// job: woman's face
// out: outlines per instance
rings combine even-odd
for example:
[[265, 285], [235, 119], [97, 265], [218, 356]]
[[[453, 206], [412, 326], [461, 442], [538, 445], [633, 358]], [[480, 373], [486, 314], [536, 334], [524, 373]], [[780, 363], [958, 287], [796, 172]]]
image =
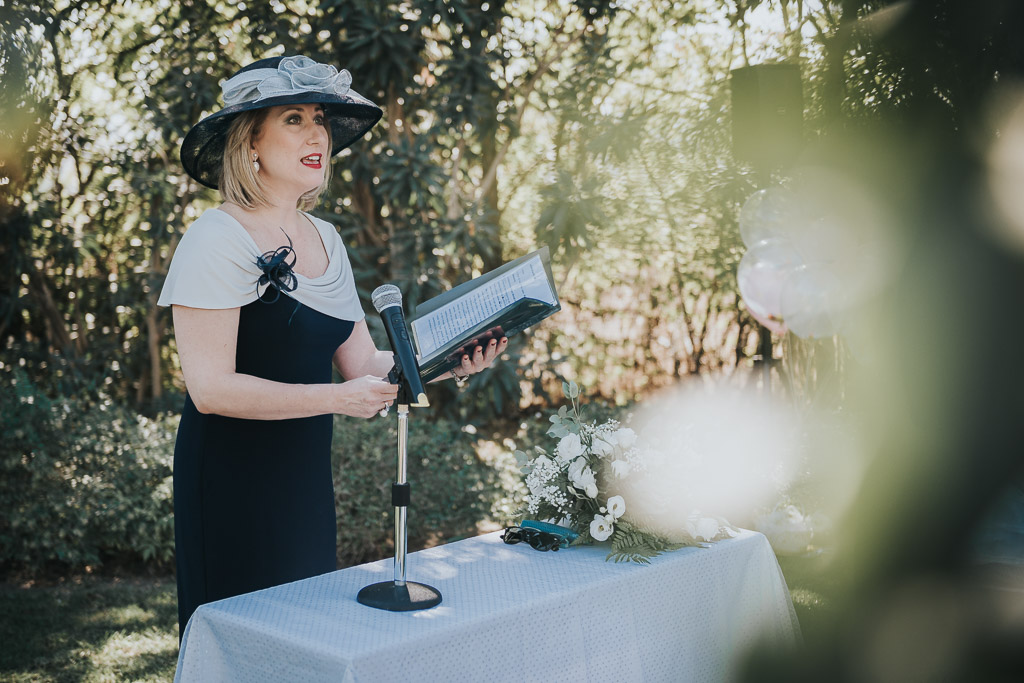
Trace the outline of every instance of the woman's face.
[[296, 104], [270, 107], [257, 135], [252, 142], [252, 152], [257, 153], [260, 166], [259, 173], [265, 183], [283, 193], [300, 195], [316, 188], [322, 184], [330, 153], [325, 112], [320, 104]]

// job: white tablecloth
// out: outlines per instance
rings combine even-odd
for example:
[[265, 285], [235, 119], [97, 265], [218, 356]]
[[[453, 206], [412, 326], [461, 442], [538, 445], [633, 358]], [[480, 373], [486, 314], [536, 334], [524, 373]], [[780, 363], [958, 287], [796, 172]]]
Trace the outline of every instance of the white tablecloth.
[[655, 558], [649, 566], [605, 561], [606, 546], [578, 547], [543, 553], [522, 544], [508, 547], [495, 533], [409, 554], [407, 579], [439, 588], [444, 602], [430, 610], [400, 613], [378, 610], [358, 604], [355, 596], [365, 585], [393, 579], [393, 561], [384, 560], [200, 606], [187, 625], [179, 657], [176, 681], [358, 681], [729, 681], [746, 650], [760, 637], [777, 644], [791, 644], [800, 634], [785, 580], [764, 536], [745, 530], [739, 536], [705, 548], [686, 548]]

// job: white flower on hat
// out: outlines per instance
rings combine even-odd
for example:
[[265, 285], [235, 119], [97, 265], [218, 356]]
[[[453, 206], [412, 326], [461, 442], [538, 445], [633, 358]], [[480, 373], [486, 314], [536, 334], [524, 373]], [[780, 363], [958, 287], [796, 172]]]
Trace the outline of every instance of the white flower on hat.
[[343, 95], [349, 90], [352, 80], [350, 73], [346, 70], [339, 71], [333, 66], [319, 63], [305, 56], [296, 56], [283, 59], [277, 69], [289, 77], [293, 86], [302, 89]]
[[590, 534], [596, 541], [601, 542], [607, 540], [612, 534], [614, 530], [614, 523], [610, 516], [600, 515], [596, 515], [590, 525]]

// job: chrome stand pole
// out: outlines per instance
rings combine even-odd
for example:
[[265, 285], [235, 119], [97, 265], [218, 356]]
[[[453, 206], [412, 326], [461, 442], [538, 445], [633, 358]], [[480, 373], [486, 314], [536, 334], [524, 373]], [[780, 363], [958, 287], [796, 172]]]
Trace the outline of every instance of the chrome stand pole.
[[369, 585], [359, 591], [356, 601], [367, 606], [388, 611], [411, 611], [431, 608], [443, 601], [440, 592], [431, 586], [406, 580], [407, 540], [407, 510], [410, 503], [410, 487], [407, 481], [407, 454], [409, 403], [398, 403], [398, 451], [396, 479], [392, 486], [392, 502], [395, 512], [395, 535], [394, 580]]
[[[407, 505], [395, 506], [395, 535], [394, 581], [396, 586], [404, 586], [406, 582], [407, 528]], [[404, 486], [407, 482], [407, 446], [409, 406], [400, 404], [398, 408], [398, 444], [396, 484]]]

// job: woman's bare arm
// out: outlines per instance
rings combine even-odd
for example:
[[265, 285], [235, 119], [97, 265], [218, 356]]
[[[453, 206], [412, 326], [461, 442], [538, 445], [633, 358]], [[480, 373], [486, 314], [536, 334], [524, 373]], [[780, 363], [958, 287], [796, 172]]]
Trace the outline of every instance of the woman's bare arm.
[[395, 364], [392, 351], [381, 351], [377, 349], [368, 331], [365, 319], [356, 323], [349, 337], [336, 351], [334, 357], [334, 363], [343, 377], [347, 378], [368, 375], [379, 377], [385, 377]]
[[[276, 382], [236, 372], [235, 363], [239, 309], [209, 310], [174, 305], [172, 309], [177, 346], [187, 389], [199, 412], [232, 417], [267, 420], [295, 418], [334, 413], [360, 417], [372, 417], [388, 402], [394, 402], [398, 388], [371, 372], [346, 376], [354, 379], [338, 384], [293, 384]], [[368, 370], [376, 365], [366, 364]]]

